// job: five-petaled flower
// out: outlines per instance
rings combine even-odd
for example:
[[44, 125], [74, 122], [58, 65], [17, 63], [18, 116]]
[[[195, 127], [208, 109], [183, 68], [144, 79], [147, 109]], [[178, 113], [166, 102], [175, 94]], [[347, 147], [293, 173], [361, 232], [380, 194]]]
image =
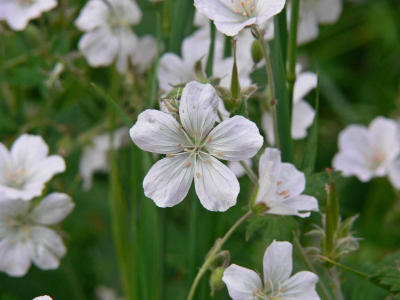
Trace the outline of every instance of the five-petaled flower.
[[0, 194], [9, 199], [15, 199], [30, 200], [35, 197], [41, 195], [43, 189], [47, 181], [51, 179], [56, 174], [65, 171], [66, 166], [62, 157], [57, 155], [48, 156], [49, 149], [47, 145], [41, 137], [27, 134], [23, 134], [16, 140], [9, 151], [1, 142], [0, 145]]
[[52, 269], [56, 269], [59, 265], [59, 260], [66, 254], [66, 249], [60, 236], [52, 229], [48, 227], [57, 224], [70, 214], [74, 207], [74, 204], [68, 195], [60, 193], [52, 193], [45, 197], [37, 206], [33, 206], [33, 202], [31, 201], [0, 199], [0, 270], [5, 272], [11, 276], [22, 276], [26, 274], [32, 262], [40, 268], [45, 270]]
[[244, 27], [254, 25], [252, 24], [262, 25], [283, 9], [285, 5], [286, 0], [195, 0], [194, 3], [198, 10], [212, 20], [213, 20], [215, 25], [218, 30], [226, 35], [231, 36], [237, 35]]
[[189, 82], [183, 90], [179, 106], [179, 118], [180, 123], [169, 114], [156, 110], [146, 110], [139, 115], [136, 124], [131, 128], [130, 133], [132, 139], [142, 150], [167, 155], [152, 167], [146, 176], [143, 183], [145, 195], [150, 198], [160, 207], [168, 207], [176, 205], [184, 199], [188, 192], [194, 177], [196, 192], [203, 206], [207, 209], [213, 211], [225, 211], [236, 203], [236, 199], [239, 192], [239, 183], [232, 171], [218, 159], [230, 161], [238, 161], [247, 159], [255, 155], [262, 145], [263, 139], [254, 123], [241, 116], [235, 116], [223, 121], [213, 128], [217, 118], [217, 107], [220, 99], [211, 85], [194, 82]]
[[297, 170], [295, 166], [289, 163], [285, 163], [281, 162], [281, 155], [279, 150], [272, 148], [267, 148], [260, 159], [259, 166], [259, 188], [256, 200], [256, 204], [265, 205], [265, 212], [269, 214], [284, 215], [296, 215], [302, 217], [308, 217], [311, 211], [318, 211], [318, 203], [317, 199], [311, 196], [301, 194], [305, 188], [305, 177], [303, 173]]
[[252, 270], [233, 264], [226, 269], [223, 276], [223, 280], [227, 287], [230, 297], [234, 300], [254, 300], [258, 299], [277, 300], [320, 300], [315, 288], [318, 278], [314, 273], [306, 271], [301, 271], [290, 277], [292, 270], [292, 244], [288, 242], [281, 242], [273, 241], [271, 245], [266, 249], [263, 260], [263, 282], [258, 274]]
[[346, 177], [355, 175], [363, 182], [369, 181], [372, 177], [380, 177], [388, 175], [393, 184], [396, 188], [400, 188], [400, 168], [398, 158], [400, 151], [400, 136], [398, 126], [395, 121], [381, 117], [377, 117], [370, 124], [368, 128], [360, 125], [351, 125], [341, 132], [339, 136], [339, 151], [333, 159], [333, 167], [343, 172], [341, 173]]

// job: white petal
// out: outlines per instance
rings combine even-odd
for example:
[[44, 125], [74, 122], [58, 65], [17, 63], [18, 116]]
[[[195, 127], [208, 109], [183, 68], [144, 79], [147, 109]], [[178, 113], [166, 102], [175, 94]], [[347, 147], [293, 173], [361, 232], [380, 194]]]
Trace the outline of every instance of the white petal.
[[181, 202], [186, 196], [190, 188], [193, 178], [195, 159], [188, 153], [181, 153], [174, 156], [164, 158], [155, 163], [145, 177], [143, 182], [144, 192], [147, 197], [151, 199], [160, 207], [169, 207], [174, 206]]
[[24, 164], [26, 168], [32, 163], [43, 159], [47, 156], [49, 149], [42, 137], [28, 134], [23, 134], [16, 140], [12, 146], [10, 151], [13, 159], [15, 163], [20, 164]]
[[303, 172], [297, 170], [295, 166], [289, 163], [282, 163], [280, 167], [280, 171], [276, 182], [280, 182], [278, 189], [278, 193], [285, 191], [287, 191], [286, 195], [290, 195], [292, 197], [299, 195], [304, 191], [305, 187], [305, 177]]
[[252, 18], [244, 20], [241, 20], [240, 17], [231, 21], [214, 21], [214, 23], [217, 29], [222, 33], [228, 36], [234, 36], [238, 35], [241, 30], [247, 26], [250, 26], [257, 23], [257, 18]]
[[[246, 173], [245, 169], [243, 167], [240, 162], [236, 161], [234, 161], [228, 163], [228, 166], [235, 175], [238, 178], [244, 176]], [[248, 159], [244, 161], [248, 167], [251, 168], [253, 164], [251, 159]]]
[[309, 92], [317, 87], [317, 76], [315, 73], [309, 72], [303, 72], [299, 74], [298, 75], [294, 85], [293, 96], [293, 102], [296, 103], [303, 99]]
[[284, 281], [289, 278], [292, 271], [292, 244], [288, 242], [281, 242], [273, 241], [270, 246], [266, 250], [263, 260], [264, 282], [266, 286], [270, 286], [271, 282], [273, 286], [278, 286]]
[[117, 53], [119, 45], [118, 39], [110, 30], [108, 26], [102, 26], [83, 35], [78, 44], [79, 49], [83, 54], [87, 60], [89, 64], [94, 67], [104, 66], [108, 66], [112, 64]]
[[342, 0], [321, 0], [316, 6], [317, 11], [316, 12], [319, 23], [324, 24], [330, 24], [335, 22], [339, 19], [342, 9]]
[[[259, 169], [259, 177], [261, 178], [266, 176], [270, 173], [277, 177], [280, 172], [281, 164], [281, 154], [279, 150], [274, 148], [268, 148], [270, 147], [266, 148], [264, 152], [260, 158]], [[268, 164], [269, 161], [272, 165]]]
[[43, 199], [39, 205], [34, 208], [31, 214], [32, 219], [36, 222], [45, 225], [51, 225], [56, 224], [60, 222], [67, 216], [71, 213], [74, 208], [75, 204], [72, 202], [71, 197], [66, 194], [60, 193], [51, 193]]
[[195, 79], [194, 72], [194, 63], [188, 63], [175, 54], [171, 53], [166, 53], [161, 57], [160, 61], [157, 75], [160, 87], [164, 92], [168, 92], [172, 90], [174, 85], [176, 85], [194, 80]]
[[229, 168], [215, 158], [209, 155], [204, 155], [200, 154], [196, 162], [195, 181], [195, 189], [200, 201], [205, 208], [211, 211], [225, 211], [237, 203], [236, 201], [240, 188], [237, 178]]
[[217, 117], [217, 110], [218, 104], [221, 100], [218, 96], [214, 88], [209, 84], [203, 84], [193, 81], [186, 85], [182, 92], [179, 109], [180, 118], [183, 126], [187, 133], [194, 138], [196, 145], [200, 146], [200, 143], [212, 129]]
[[310, 12], [303, 15], [300, 14], [300, 16], [298, 26], [298, 30], [297, 43], [300, 45], [304, 44], [313, 40], [317, 38], [319, 33], [319, 30], [317, 20], [314, 13]]
[[318, 276], [311, 272], [306, 271], [302, 271], [297, 273], [282, 284], [281, 287], [284, 291], [284, 298], [288, 300], [296, 300], [300, 299], [315, 300], [320, 300], [320, 298], [316, 292], [316, 285], [318, 281]]
[[60, 236], [52, 230], [41, 226], [35, 226], [31, 228], [31, 237], [33, 245], [32, 261], [40, 268], [44, 270], [54, 269], [58, 268], [59, 264], [59, 260], [66, 254], [66, 249]]
[[343, 176], [351, 176], [355, 175], [362, 181], [369, 181], [373, 176], [373, 170], [371, 170], [365, 158], [371, 150], [367, 127], [355, 125], [350, 125], [339, 134], [339, 153], [333, 158], [333, 167], [343, 173]]
[[150, 35], [145, 35], [139, 39], [138, 44], [137, 44], [131, 59], [132, 64], [137, 67], [138, 71], [142, 73], [148, 68], [149, 68], [155, 59], [157, 55], [157, 43], [154, 37]]
[[128, 66], [128, 62], [133, 53], [136, 51], [136, 47], [138, 43], [138, 39], [137, 37], [130, 29], [126, 28], [127, 29], [120, 29], [118, 33], [118, 40], [119, 44], [116, 64], [117, 70], [122, 74], [126, 73]]
[[66, 168], [66, 165], [64, 160], [61, 156], [57, 155], [52, 155], [42, 160], [37, 162], [31, 166], [31, 168], [27, 170], [29, 179], [25, 184], [25, 189], [28, 189], [32, 185], [43, 185], [55, 175], [59, 173], [64, 172]]
[[206, 148], [209, 153], [223, 160], [236, 161], [248, 159], [254, 156], [260, 149], [263, 143], [263, 138], [260, 134], [258, 129], [255, 123], [241, 116], [237, 115], [218, 124], [210, 133], [207, 138]]
[[140, 9], [135, 0], [108, 0], [111, 5], [119, 18], [121, 18], [131, 25], [134, 25], [139, 24], [142, 17], [142, 13]]
[[273, 120], [272, 116], [269, 112], [265, 112], [262, 116], [262, 128], [267, 138], [268, 143], [273, 146], [275, 144], [274, 135]]
[[30, 207], [30, 203], [25, 201], [19, 200], [12, 200], [2, 199], [0, 202], [0, 223], [3, 224], [7, 224], [7, 219], [12, 219], [18, 217], [27, 215], [28, 212]]
[[318, 203], [317, 199], [311, 196], [305, 195], [300, 195], [286, 199], [280, 199], [273, 204], [268, 212], [269, 214], [286, 215], [295, 215], [304, 218], [310, 216], [310, 211], [318, 211], [319, 209]]
[[315, 112], [309, 103], [303, 100], [298, 101], [300, 102], [294, 103], [292, 113], [292, 125], [291, 134], [293, 139], [301, 139], [307, 137], [307, 130], [312, 124], [314, 120]]
[[276, 15], [281, 12], [285, 5], [286, 1], [287, 0], [260, 0], [256, 1], [256, 6], [255, 13], [257, 16], [257, 25], [261, 25], [272, 18], [275, 14]]
[[389, 169], [389, 178], [391, 182], [396, 189], [400, 189], [400, 160], [398, 159], [392, 163]]
[[262, 290], [262, 283], [260, 277], [257, 273], [252, 270], [233, 264], [232, 263], [225, 271], [222, 279], [226, 285], [229, 293], [230, 297], [235, 300], [254, 300], [254, 292], [258, 290]]
[[138, 117], [137, 121], [130, 130], [130, 135], [134, 143], [140, 148], [145, 151], [162, 154], [182, 152], [185, 147], [189, 147], [190, 145], [178, 123], [171, 115], [157, 110], [148, 109], [141, 113]]
[[105, 2], [101, 0], [89, 0], [83, 8], [75, 22], [75, 24], [80, 30], [85, 31], [90, 31], [106, 23], [109, 12], [109, 10]]
[[52, 300], [52, 298], [46, 295], [44, 296], [35, 297], [33, 300]]
[[10, 235], [0, 240], [0, 270], [6, 272], [9, 276], [13, 276], [17, 277], [24, 276], [28, 271], [30, 267], [31, 263], [30, 255], [32, 247], [29, 241], [22, 242], [18, 240], [19, 236], [14, 236]]

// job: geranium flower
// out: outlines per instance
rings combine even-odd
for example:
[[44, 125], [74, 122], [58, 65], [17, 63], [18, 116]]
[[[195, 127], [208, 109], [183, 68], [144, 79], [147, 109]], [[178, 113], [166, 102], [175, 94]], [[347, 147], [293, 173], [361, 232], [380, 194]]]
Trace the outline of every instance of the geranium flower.
[[255, 271], [233, 264], [228, 267], [225, 271], [222, 279], [226, 285], [230, 296], [234, 300], [253, 300], [258, 299], [281, 300], [319, 300], [320, 298], [316, 291], [316, 285], [318, 281], [318, 276], [312, 272], [304, 271], [299, 272], [292, 276], [290, 276], [292, 272], [292, 244], [288, 242], [281, 242], [273, 241], [270, 246], [266, 249], [263, 260], [263, 281]]
[[5, 20], [10, 27], [14, 30], [19, 31], [25, 29], [28, 23], [31, 19], [35, 19], [39, 17], [43, 13], [51, 10], [58, 5], [56, 0], [18, 0], [20, 1], [12, 0], [0, 0], [0, 20]]
[[400, 153], [400, 139], [398, 127], [395, 121], [381, 117], [377, 117], [370, 124], [368, 128], [360, 125], [351, 125], [341, 132], [339, 136], [339, 153], [336, 154], [333, 160], [333, 167], [342, 172], [343, 176], [347, 177], [355, 175], [360, 180], [364, 182], [368, 181], [374, 177], [380, 177], [388, 175], [394, 186], [398, 187], [400, 183], [399, 161], [396, 161]]
[[100, 0], [89, 0], [81, 11], [79, 16], [74, 24], [82, 31], [86, 32], [79, 42], [79, 48], [88, 61], [89, 65], [94, 67], [111, 65], [115, 58], [117, 58], [116, 66], [120, 73], [125, 73], [128, 67], [128, 63], [132, 56], [138, 43], [138, 39], [131, 29], [131, 26], [139, 23], [143, 14], [134, 0], [110, 0], [106, 1]]
[[[182, 46], [182, 57], [172, 53], [166, 53], [161, 57], [158, 72], [158, 79], [160, 87], [164, 92], [169, 92], [176, 85], [196, 80], [195, 65], [200, 59], [204, 68], [206, 64], [209, 50], [210, 41], [209, 30], [200, 29], [192, 35], [184, 39]], [[223, 38], [216, 38], [216, 43], [213, 67], [213, 76], [221, 79], [219, 85], [229, 89], [231, 82], [231, 76], [233, 64], [233, 57], [223, 58]], [[249, 77], [251, 66], [246, 67], [240, 63], [238, 67], [239, 75], [239, 80], [242, 86], [246, 86], [250, 85], [251, 81]]]
[[281, 163], [281, 152], [277, 149], [271, 148], [267, 148], [260, 159], [259, 166], [259, 188], [255, 203], [265, 205], [265, 213], [269, 214], [284, 215], [296, 215], [300, 217], [308, 217], [311, 211], [318, 211], [318, 201], [314, 197], [302, 194], [305, 188], [305, 177], [303, 173], [297, 170], [295, 166], [289, 163]]
[[129, 136], [128, 131], [130, 130], [126, 127], [123, 127], [116, 130], [113, 135], [113, 142], [110, 146], [110, 137], [109, 133], [104, 133], [99, 135], [94, 138], [91, 145], [84, 147], [82, 155], [80, 161], [79, 171], [83, 179], [83, 185], [86, 190], [90, 189], [92, 186], [92, 180], [94, 172], [108, 172], [109, 168], [108, 160], [107, 156], [109, 151], [111, 147], [116, 150], [129, 143]]
[[[342, 0], [321, 0], [317, 1], [313, 0], [301, 0], [300, 3], [299, 17], [297, 39], [298, 44], [303, 44], [311, 41], [317, 38], [319, 33], [318, 24], [330, 24], [334, 23], [339, 19], [342, 9]], [[290, 20], [290, 14], [289, 12], [288, 17], [289, 22]], [[289, 8], [288, 11], [291, 12]]]
[[46, 295], [44, 296], [35, 297], [33, 300], [52, 300], [52, 298]]
[[[312, 107], [304, 98], [309, 92], [317, 86], [317, 77], [315, 73], [309, 72], [300, 72], [297, 76], [294, 86], [293, 95], [292, 118], [291, 132], [292, 138], [296, 140], [304, 138], [307, 136], [307, 130], [312, 124], [314, 119], [315, 113], [314, 109]], [[266, 133], [267, 139], [270, 145], [274, 145], [275, 143], [273, 129], [273, 121], [272, 116], [269, 112], [265, 112], [262, 117], [262, 126], [265, 133]]]
[[207, 0], [194, 0], [195, 7], [203, 14], [206, 15], [209, 19], [213, 20], [216, 27], [219, 31], [226, 35], [231, 36], [237, 35], [243, 28], [254, 24], [261, 25], [280, 12], [285, 6], [285, 0]]
[[59, 193], [53, 193], [43, 198], [39, 205], [32, 208], [32, 202], [18, 200], [0, 199], [0, 270], [5, 272], [11, 276], [22, 276], [26, 274], [32, 262], [41, 269], [45, 270], [58, 268], [60, 259], [65, 255], [66, 249], [59, 235], [53, 230], [48, 227], [57, 224], [70, 214], [74, 207], [74, 204], [68, 195]]
[[236, 116], [223, 121], [213, 128], [217, 118], [217, 107], [220, 99], [211, 85], [191, 82], [183, 89], [179, 107], [179, 117], [180, 123], [169, 114], [155, 110], [146, 110], [139, 115], [137, 121], [130, 131], [131, 138], [137, 146], [146, 151], [168, 155], [153, 166], [144, 179], [143, 183], [145, 195], [150, 198], [160, 207], [168, 207], [173, 206], [181, 202], [187, 194], [194, 178], [196, 192], [202, 204], [206, 209], [214, 211], [224, 211], [235, 204], [239, 189], [239, 183], [232, 171], [217, 159], [232, 161], [245, 160], [255, 155], [263, 144], [263, 139], [254, 123], [241, 116]]
[[62, 157], [57, 155], [48, 156], [49, 149], [47, 145], [41, 137], [27, 134], [23, 134], [16, 140], [9, 151], [1, 142], [0, 145], [0, 194], [2, 194], [8, 199], [16, 199], [29, 200], [41, 194], [46, 182], [50, 180], [55, 174], [65, 171], [66, 166]]

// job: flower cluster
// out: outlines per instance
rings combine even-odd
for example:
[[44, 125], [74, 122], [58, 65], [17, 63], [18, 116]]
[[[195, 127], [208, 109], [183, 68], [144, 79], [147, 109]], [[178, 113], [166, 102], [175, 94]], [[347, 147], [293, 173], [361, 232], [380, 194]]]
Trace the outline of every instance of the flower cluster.
[[16, 140], [9, 151], [4, 145], [0, 143], [0, 270], [12, 276], [22, 276], [26, 274], [32, 262], [43, 270], [58, 268], [59, 261], [67, 252], [61, 238], [51, 226], [59, 223], [73, 210], [74, 204], [68, 195], [61, 193], [52, 193], [39, 200], [34, 199], [42, 194], [45, 184], [56, 174], [65, 171], [65, 162], [59, 155], [48, 156], [49, 148], [40, 136], [24, 134]]

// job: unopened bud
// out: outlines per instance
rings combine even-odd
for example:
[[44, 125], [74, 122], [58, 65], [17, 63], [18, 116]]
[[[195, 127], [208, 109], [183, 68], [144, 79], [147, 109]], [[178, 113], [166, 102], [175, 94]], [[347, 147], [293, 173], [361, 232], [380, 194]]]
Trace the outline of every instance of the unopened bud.
[[263, 51], [262, 46], [258, 40], [254, 40], [252, 44], [251, 51], [251, 53], [254, 64], [258, 64], [263, 58]]
[[209, 282], [211, 290], [211, 295], [213, 295], [215, 290], [216, 291], [221, 289], [224, 287], [224, 283], [223, 280], [222, 280], [225, 269], [226, 268], [221, 266], [219, 267], [218, 267], [212, 271]]

